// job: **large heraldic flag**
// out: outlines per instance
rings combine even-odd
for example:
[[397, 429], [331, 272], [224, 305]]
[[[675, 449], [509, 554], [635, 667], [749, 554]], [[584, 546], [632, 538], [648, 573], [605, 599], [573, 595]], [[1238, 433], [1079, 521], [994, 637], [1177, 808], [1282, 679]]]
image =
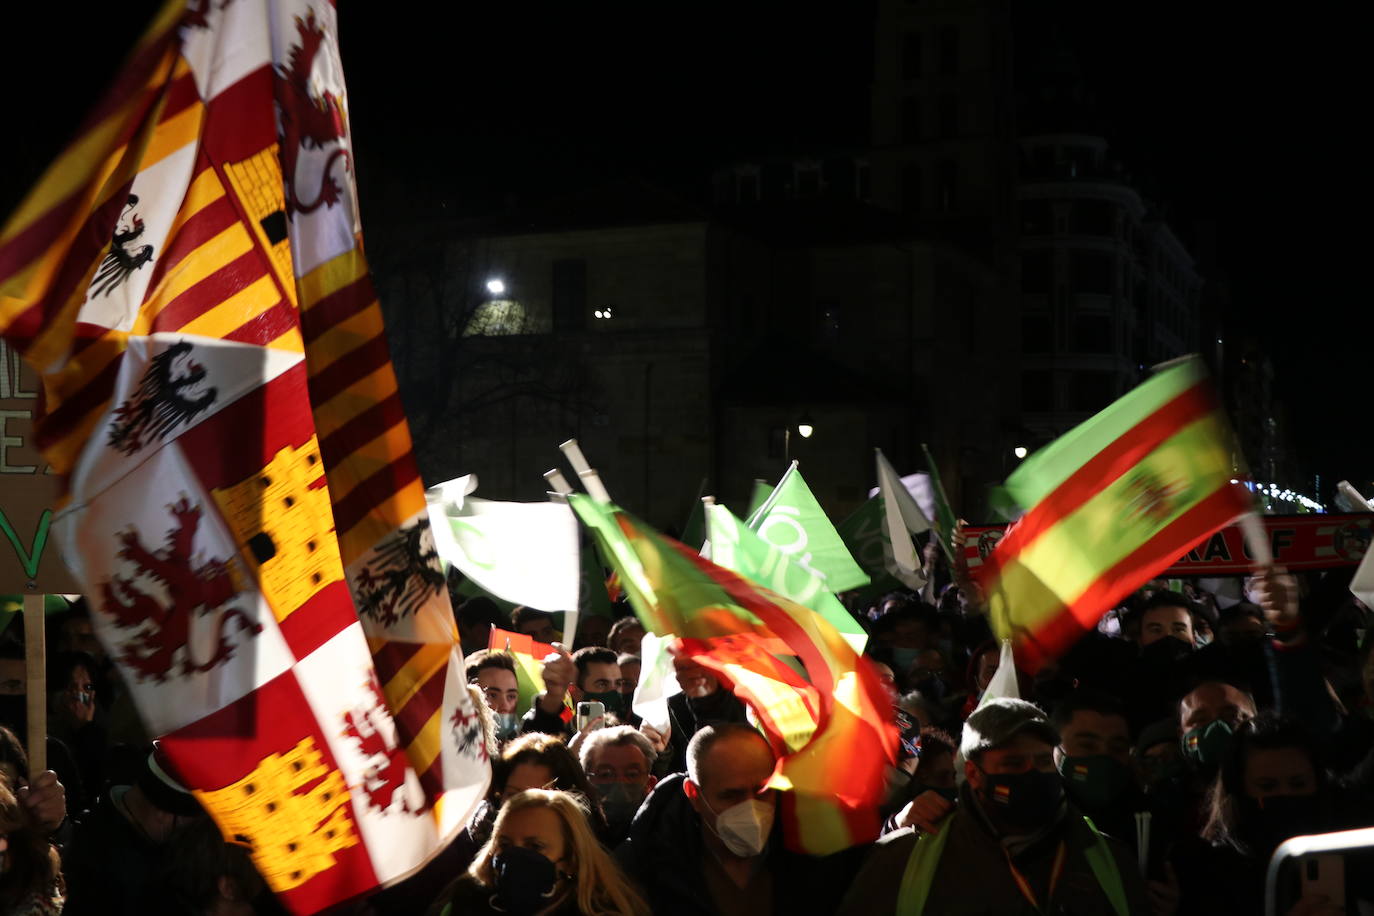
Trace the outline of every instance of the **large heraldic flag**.
[[69, 483], [68, 500], [55, 526], [65, 555], [91, 601], [98, 634], [118, 662], [146, 722], [227, 838], [247, 846], [270, 886], [294, 912], [311, 913], [413, 872], [455, 834], [486, 789], [489, 769], [479, 721], [465, 687], [450, 608], [360, 240], [334, 7], [323, 0], [236, 0], [168, 5], [140, 43], [106, 99], [0, 233], [0, 334], [41, 372], [47, 410], [36, 431], [47, 460]]

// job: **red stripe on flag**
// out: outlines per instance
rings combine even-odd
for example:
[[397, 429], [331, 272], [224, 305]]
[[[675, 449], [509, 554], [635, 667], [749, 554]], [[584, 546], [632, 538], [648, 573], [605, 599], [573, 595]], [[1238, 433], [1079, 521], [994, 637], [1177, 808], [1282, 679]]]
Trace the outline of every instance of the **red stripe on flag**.
[[380, 681], [384, 686], [393, 677], [425, 647], [424, 643], [393, 641], [389, 640], [373, 653], [374, 664]]
[[35, 443], [42, 449], [46, 449], [78, 428], [91, 412], [105, 404], [113, 394], [114, 386], [125, 354], [122, 350], [109, 364], [72, 395], [64, 399], [53, 412], [42, 418], [36, 426]]
[[343, 498], [334, 502], [335, 528], [341, 535], [351, 530], [371, 511], [403, 488], [419, 478], [418, 469], [411, 453], [407, 452], [363, 481]]
[[80, 126], [77, 137], [88, 133], [127, 103], [129, 98], [140, 92], [147, 93], [149, 102], [156, 96], [161, 87], [148, 88], [148, 83], [163, 63], [164, 57], [170, 46], [178, 40], [177, 28], [171, 27], [148, 42], [132, 56], [120, 70], [114, 82]]
[[21, 350], [51, 324], [56, 316], [86, 282], [99, 255], [109, 246], [119, 215], [127, 204], [132, 181], [123, 186], [103, 204], [90, 213], [73, 239], [53, 281], [44, 295], [16, 318], [5, 332], [7, 338]]
[[1134, 466], [1182, 428], [1214, 411], [1217, 406], [1209, 383], [1202, 382], [1175, 397], [1103, 449], [1025, 514], [1006, 534], [979, 569], [979, 578], [998, 574], [1007, 559], [1026, 549], [1039, 537]]
[[53, 207], [0, 247], [0, 281], [16, 274], [52, 245], [63, 229], [67, 226], [82, 204], [85, 188], [81, 188]]
[[345, 353], [339, 355], [330, 363], [312, 375], [310, 385], [312, 401], [317, 405], [323, 405], [349, 386], [385, 365], [389, 362], [389, 352], [385, 335], [379, 334], [367, 342]]
[[152, 323], [151, 331], [176, 331], [249, 286], [268, 272], [261, 254], [255, 247], [235, 258], [177, 296], [157, 314]]
[[446, 687], [448, 666], [446, 662], [434, 671], [420, 687], [395, 714], [399, 724], [403, 724], [403, 733], [407, 735], [407, 740], [412, 740], [441, 706]]
[[167, 87], [165, 91], [165, 100], [159, 119], [159, 123], [167, 122], [200, 101], [199, 90], [192, 71], [187, 72], [173, 80]]
[[282, 299], [273, 307], [245, 323], [230, 333], [224, 336], [225, 340], [264, 346], [289, 331], [296, 326], [297, 312], [290, 303]]
[[230, 487], [258, 474], [282, 449], [303, 447], [314, 433], [313, 417], [306, 399], [303, 361], [225, 406], [216, 413], [180, 433], [177, 441], [203, 484], [211, 488]]
[[428, 768], [417, 777], [427, 799], [439, 798], [443, 795], [445, 787], [443, 781], [443, 754], [438, 754]]
[[324, 587], [286, 617], [280, 624], [282, 635], [294, 655], [298, 658], [305, 658], [346, 628], [358, 622], [352, 598], [344, 581], [339, 580]]
[[361, 312], [378, 300], [370, 275], [365, 275], [326, 296], [302, 313], [301, 320], [304, 339], [308, 345], [337, 324]]
[[225, 89], [208, 102], [202, 143], [211, 160], [219, 164], [238, 162], [253, 156], [277, 142], [275, 116], [274, 79], [271, 65], [264, 65]]
[[320, 442], [322, 456], [328, 468], [336, 466], [351, 453], [406, 419], [399, 391], [367, 408]]
[[1207, 538], [1253, 507], [1247, 489], [1229, 484], [1193, 506], [1133, 552], [1106, 571], [1071, 605], [1061, 605], [1039, 631], [1018, 630], [1017, 658], [1024, 670], [1033, 674], [1048, 660], [1059, 656], [1080, 639], [1086, 630], [1096, 625], [1101, 616], [1142, 583], [1155, 576]]
[[[154, 271], [147, 288], [146, 298], [155, 294], [168, 271], [180, 264], [184, 258], [202, 244], [239, 221], [239, 214], [226, 195], [207, 205], [184, 222], [169, 240], [162, 254], [155, 263]], [[192, 178], [192, 184], [206, 169], [201, 167]]]

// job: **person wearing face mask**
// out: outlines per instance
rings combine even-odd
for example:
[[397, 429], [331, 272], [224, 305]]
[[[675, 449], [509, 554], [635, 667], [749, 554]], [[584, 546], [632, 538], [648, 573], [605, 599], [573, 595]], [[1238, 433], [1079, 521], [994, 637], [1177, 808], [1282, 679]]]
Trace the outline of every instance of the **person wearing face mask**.
[[520, 719], [516, 712], [519, 700], [519, 691], [514, 658], [507, 652], [481, 650], [466, 656], [465, 663], [468, 683], [477, 687], [482, 693], [485, 704], [492, 714], [496, 739], [501, 742], [509, 741], [518, 735], [520, 730]]
[[599, 646], [589, 646], [573, 653], [572, 659], [577, 669], [576, 679], [570, 689], [574, 702], [594, 701], [602, 703], [607, 714], [625, 724], [638, 725], [638, 717], [634, 716], [624, 694], [620, 690], [621, 673], [618, 654], [610, 649]]
[[471, 914], [505, 914], [509, 916], [641, 916], [650, 910], [594, 836], [577, 798], [557, 790], [529, 789], [508, 797], [497, 817], [491, 838], [481, 850], [467, 872], [447, 888], [429, 909], [430, 916], [467, 916]]
[[689, 744], [687, 776], [676, 774], [658, 782], [634, 819], [627, 840], [615, 851], [616, 859], [645, 892], [655, 916], [768, 916], [772, 914], [831, 913], [853, 875], [858, 850], [822, 858], [795, 854], [785, 847], [777, 814], [777, 791], [767, 787], [777, 762], [765, 738], [743, 723], [702, 727]]
[[653, 764], [657, 756], [650, 741], [642, 734], [630, 726], [617, 726], [592, 732], [580, 748], [580, 761], [592, 788], [597, 792], [608, 825], [607, 845], [613, 848], [625, 838], [634, 815], [657, 781], [652, 772]]
[[1134, 727], [1139, 728], [1170, 714], [1170, 698], [1178, 695], [1183, 684], [1196, 674], [1196, 651], [1192, 604], [1183, 594], [1159, 589], [1148, 598], [1138, 604], [1126, 619], [1126, 629], [1136, 643], [1137, 655], [1129, 667], [1129, 674], [1119, 685], [1127, 705], [1127, 717]]
[[[1265, 875], [1273, 850], [1289, 837], [1362, 826], [1369, 822], [1369, 810], [1329, 782], [1316, 741], [1302, 724], [1265, 713], [1241, 723], [1227, 747], [1208, 798], [1207, 816], [1200, 835], [1176, 847], [1173, 857], [1182, 890], [1179, 914], [1196, 914], [1223, 912], [1250, 913], [1263, 911]], [[1279, 881], [1286, 899], [1280, 899], [1280, 913], [1324, 914], [1338, 912], [1363, 912], [1374, 900], [1369, 871], [1347, 862], [1344, 901], [1298, 898], [1297, 882]]]
[[1150, 913], [1150, 901], [1132, 855], [1120, 844], [1102, 835], [1066, 799], [1053, 756], [1061, 738], [1039, 708], [1022, 700], [1001, 697], [987, 702], [966, 721], [961, 739], [966, 781], [960, 791], [958, 808], [935, 833], [920, 835], [911, 827], [886, 835], [874, 848], [839, 910], [840, 914], [897, 913], [1046, 913], [1103, 914]]

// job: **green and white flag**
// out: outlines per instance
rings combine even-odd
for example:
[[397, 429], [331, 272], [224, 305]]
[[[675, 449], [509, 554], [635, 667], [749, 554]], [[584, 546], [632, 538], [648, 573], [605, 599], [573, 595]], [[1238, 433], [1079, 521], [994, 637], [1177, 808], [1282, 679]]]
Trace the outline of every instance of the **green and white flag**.
[[712, 561], [814, 611], [830, 623], [861, 654], [867, 641], [867, 634], [821, 579], [809, 571], [791, 562], [779, 548], [766, 542], [723, 506], [713, 504], [706, 507], [707, 532], [712, 548]]
[[885, 566], [900, 582], [918, 591], [927, 583], [920, 559], [910, 535], [930, 530], [930, 524], [905, 486], [879, 448], [876, 452], [877, 479], [884, 510], [883, 524], [886, 535], [886, 552]]
[[467, 475], [426, 490], [435, 542], [439, 555], [488, 592], [510, 602], [548, 611], [567, 611], [575, 627], [581, 577], [577, 519], [566, 504], [557, 502], [527, 503], [491, 501], [471, 496], [476, 487], [476, 475]]
[[957, 525], [957, 517], [950, 505], [939, 474], [938, 467], [926, 444], [922, 442], [922, 450], [926, 459], [931, 486], [931, 495], [935, 510], [930, 519], [943, 550], [948, 560], [953, 563], [955, 559], [952, 552], [951, 539], [953, 532]]
[[748, 519], [747, 525], [766, 542], [779, 549], [794, 564], [820, 578], [828, 591], [836, 593], [867, 585], [871, 579], [856, 562], [797, 470], [794, 460], [768, 498]]

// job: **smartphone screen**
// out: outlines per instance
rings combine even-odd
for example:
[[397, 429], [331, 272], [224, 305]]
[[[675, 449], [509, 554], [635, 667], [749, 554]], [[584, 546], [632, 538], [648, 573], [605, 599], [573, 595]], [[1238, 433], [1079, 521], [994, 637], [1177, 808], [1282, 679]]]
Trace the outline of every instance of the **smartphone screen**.
[[604, 704], [599, 701], [584, 701], [577, 704], [576, 719], [576, 730], [583, 731], [589, 723], [605, 714]]
[[1343, 908], [1346, 903], [1344, 857], [1339, 854], [1321, 854], [1303, 857], [1298, 865], [1301, 878], [1301, 896], [1320, 895], [1327, 898], [1331, 906]]

